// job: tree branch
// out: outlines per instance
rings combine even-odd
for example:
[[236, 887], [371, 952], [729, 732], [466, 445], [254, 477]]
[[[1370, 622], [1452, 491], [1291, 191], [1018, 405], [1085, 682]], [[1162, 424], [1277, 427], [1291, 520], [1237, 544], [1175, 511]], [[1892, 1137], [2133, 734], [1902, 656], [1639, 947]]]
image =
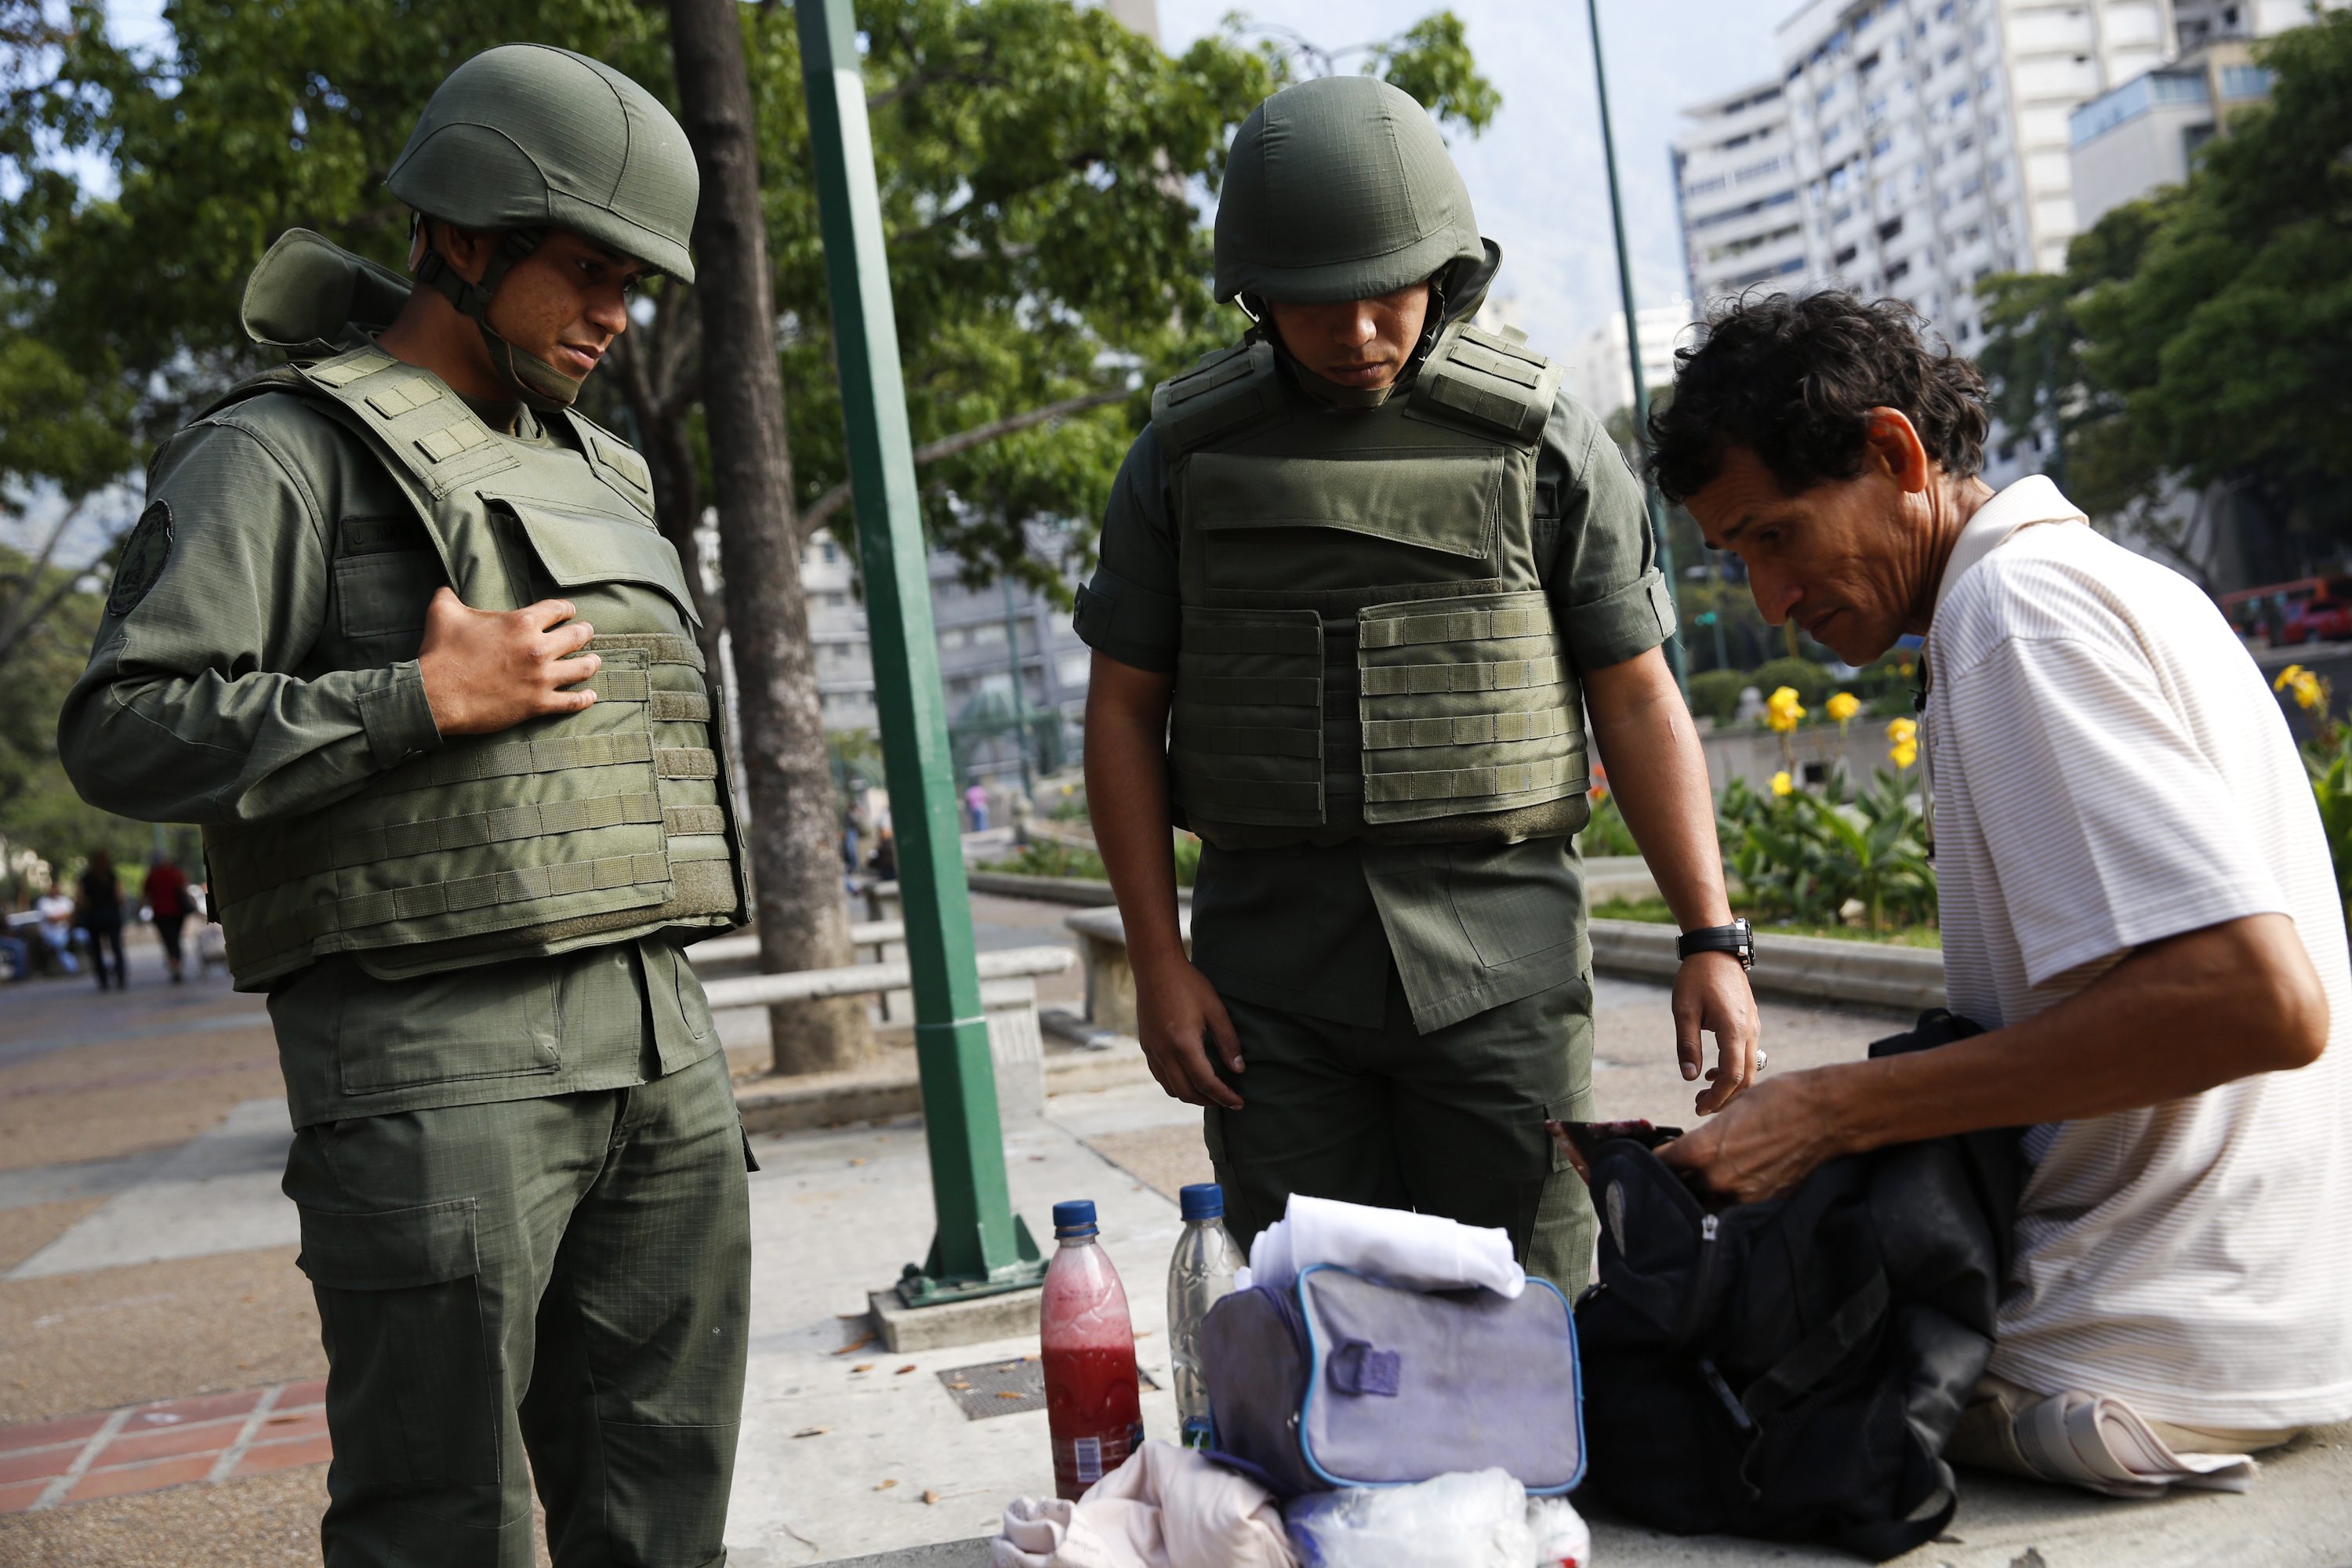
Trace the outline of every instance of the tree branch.
[[[1133, 394], [1128, 388], [1100, 390], [1058, 401], [962, 431], [915, 447], [912, 460], [919, 467], [946, 458], [1055, 418], [1123, 401]], [[853, 496], [847, 481], [835, 484], [800, 512], [799, 519], [801, 539], [807, 540], [849, 503]]]

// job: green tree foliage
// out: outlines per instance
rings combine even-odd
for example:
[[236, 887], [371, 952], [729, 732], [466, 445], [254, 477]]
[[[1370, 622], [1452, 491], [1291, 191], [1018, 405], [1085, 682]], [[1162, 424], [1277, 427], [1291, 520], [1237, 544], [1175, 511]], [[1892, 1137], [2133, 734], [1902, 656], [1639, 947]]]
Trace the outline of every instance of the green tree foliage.
[[45, 862], [59, 879], [75, 875], [90, 848], [105, 847], [124, 868], [140, 864], [151, 850], [152, 832], [144, 825], [126, 822], [84, 805], [67, 778], [56, 752], [56, 717], [69, 686], [80, 673], [100, 619], [102, 595], [76, 589], [69, 572], [40, 566], [22, 553], [0, 546], [0, 620], [5, 620], [9, 605], [27, 596], [53, 600], [47, 614], [14, 643], [0, 686], [0, 908], [11, 907], [33, 890], [26, 880], [26, 857]]
[[[381, 184], [422, 102], [451, 67], [487, 46], [520, 37], [556, 43], [609, 60], [662, 96], [673, 90], [664, 15], [631, 0], [187, 0], [165, 9], [171, 48], [152, 55], [111, 41], [100, 0], [0, 0], [0, 38], [25, 39], [0, 103], [0, 416], [26, 405], [75, 411], [50, 428], [0, 422], [0, 477], [84, 484], [114, 472], [257, 361], [236, 325], [242, 279], [275, 236], [299, 225], [397, 268], [405, 262], [407, 216]], [[1144, 389], [1239, 325], [1211, 301], [1199, 200], [1215, 190], [1231, 131], [1256, 101], [1309, 62], [1234, 17], [1226, 31], [1171, 58], [1104, 13], [1060, 0], [883, 0], [859, 9], [872, 41], [866, 72], [912, 423], [937, 534], [979, 563], [1059, 582], [1024, 550], [1024, 524], [1093, 518], [1146, 408]], [[804, 529], [847, 526], [845, 470], [796, 41], [788, 5], [745, 8], [771, 231], [793, 470]], [[591, 383], [592, 410], [637, 437], [654, 459], [673, 537], [689, 532], [701, 507], [693, 340], [692, 294], [656, 285], [608, 374]], [[1369, 53], [1367, 64], [1474, 134], [1497, 108], [1453, 16], [1442, 12]], [[106, 195], [79, 178], [91, 159], [106, 165], [119, 189]]]
[[2057, 432], [2069, 491], [2097, 518], [2144, 520], [2169, 486], [2228, 485], [2247, 502], [2279, 562], [2335, 554], [2352, 535], [2352, 14], [2336, 11], [2256, 47], [2274, 82], [2269, 101], [2238, 110], [2202, 153], [2187, 183], [2116, 209], [2073, 243], [2063, 274], [1999, 276], [1984, 284], [1989, 337], [1980, 361], [1997, 384], [2000, 411], [2013, 428], [2034, 425]]

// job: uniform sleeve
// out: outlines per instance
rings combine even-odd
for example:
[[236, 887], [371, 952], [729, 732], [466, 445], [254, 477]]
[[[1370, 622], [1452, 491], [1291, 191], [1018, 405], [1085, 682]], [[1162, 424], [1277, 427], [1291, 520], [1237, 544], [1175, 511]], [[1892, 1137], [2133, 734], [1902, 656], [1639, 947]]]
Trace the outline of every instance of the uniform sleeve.
[[1626, 661], [1661, 645], [1675, 630], [1675, 613], [1668, 586], [1656, 566], [1644, 493], [1597, 418], [1564, 393], [1555, 405], [1538, 460], [1538, 522], [1556, 518], [1557, 550], [1547, 583], [1570, 652], [1580, 669], [1603, 668]]
[[1100, 537], [1098, 565], [1090, 583], [1079, 589], [1073, 626], [1082, 640], [1106, 657], [1137, 668], [1171, 675], [1176, 670], [1181, 623], [1175, 540], [1168, 505], [1168, 470], [1155, 432], [1148, 427], [1129, 450], [1108, 502]]
[[145, 591], [110, 600], [89, 667], [69, 693], [59, 720], [59, 752], [77, 788], [91, 805], [136, 819], [198, 824], [260, 822], [299, 815], [351, 795], [376, 774], [440, 742], [415, 661], [302, 679], [294, 674], [318, 637], [329, 599], [326, 531], [313, 491], [263, 438], [236, 425], [203, 425], [181, 433], [157, 458], [142, 527], [159, 521], [169, 532], [145, 543]]

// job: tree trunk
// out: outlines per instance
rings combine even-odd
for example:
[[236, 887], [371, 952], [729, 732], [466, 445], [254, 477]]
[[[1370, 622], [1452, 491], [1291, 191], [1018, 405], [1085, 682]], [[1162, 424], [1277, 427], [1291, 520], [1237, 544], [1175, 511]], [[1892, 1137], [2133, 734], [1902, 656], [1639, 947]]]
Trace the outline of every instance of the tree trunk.
[[[751, 818], [749, 829], [763, 972], [840, 966], [852, 962], [833, 792], [802, 578], [751, 103], [738, 0], [671, 0], [671, 36], [683, 124], [695, 151], [703, 185], [695, 231], [702, 346], [702, 385], [720, 532], [724, 595], [737, 680]], [[862, 998], [847, 998], [771, 1008], [773, 1064], [777, 1072], [798, 1073], [855, 1067], [873, 1051]]]

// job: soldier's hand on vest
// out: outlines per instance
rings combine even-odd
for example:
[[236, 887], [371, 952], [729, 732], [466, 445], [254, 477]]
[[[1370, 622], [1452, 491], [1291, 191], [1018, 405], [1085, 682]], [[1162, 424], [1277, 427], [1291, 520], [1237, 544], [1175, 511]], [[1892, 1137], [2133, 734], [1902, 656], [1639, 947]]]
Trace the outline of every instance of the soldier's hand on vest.
[[1138, 1028], [1148, 1066], [1166, 1093], [1184, 1102], [1241, 1110], [1244, 1102], [1218, 1070], [1220, 1061], [1227, 1072], [1237, 1076], [1244, 1069], [1237, 1036], [1213, 984], [1190, 963], [1179, 960], [1159, 973], [1138, 970]]
[[442, 736], [499, 732], [531, 718], [580, 711], [595, 701], [593, 691], [575, 689], [600, 668], [599, 656], [581, 653], [594, 635], [591, 625], [574, 620], [575, 605], [562, 599], [545, 600], [509, 613], [467, 608], [450, 587], [443, 586], [429, 603], [418, 663], [431, 712]]

